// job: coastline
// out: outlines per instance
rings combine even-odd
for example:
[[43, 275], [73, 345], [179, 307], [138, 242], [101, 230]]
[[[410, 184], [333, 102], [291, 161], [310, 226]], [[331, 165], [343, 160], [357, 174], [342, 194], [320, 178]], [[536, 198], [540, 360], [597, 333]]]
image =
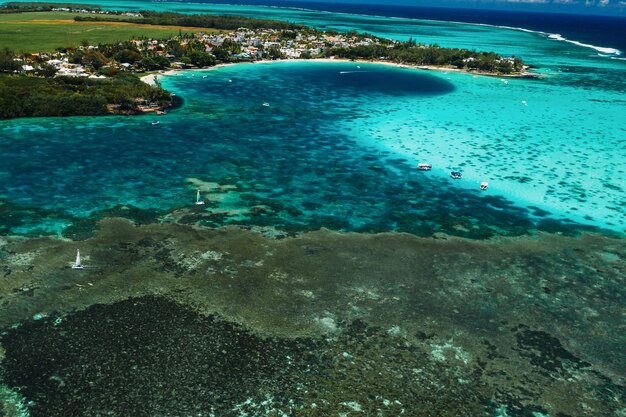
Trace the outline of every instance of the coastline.
[[140, 77], [140, 81], [154, 86], [159, 77], [175, 75], [180, 72], [202, 70], [211, 70], [234, 65], [247, 64], [269, 64], [283, 62], [305, 62], [338, 63], [365, 63], [385, 65], [400, 68], [423, 70], [430, 71], [463, 73], [468, 75], [494, 77], [501, 78], [538, 78], [539, 75], [526, 70], [518, 74], [499, 74], [476, 71], [469, 71], [449, 66], [419, 65], [413, 65], [382, 60], [354, 60], [342, 58], [313, 58], [309, 59], [290, 59], [268, 60], [250, 61], [227, 63], [223, 63], [210, 67], [203, 67], [183, 69], [170, 69], [163, 71], [151, 73]]

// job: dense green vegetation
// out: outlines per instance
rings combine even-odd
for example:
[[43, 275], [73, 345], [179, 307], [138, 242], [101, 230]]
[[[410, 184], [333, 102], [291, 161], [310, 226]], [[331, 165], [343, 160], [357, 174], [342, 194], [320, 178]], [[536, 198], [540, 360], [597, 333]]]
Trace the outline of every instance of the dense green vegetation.
[[[110, 76], [120, 71], [119, 63], [130, 64], [134, 71], [140, 72], [157, 70], [170, 68], [172, 61], [155, 50], [140, 49], [135, 42], [126, 41], [112, 44], [100, 44], [94, 49], [59, 48], [62, 52], [67, 53], [70, 63], [82, 65], [92, 71], [103, 75]], [[173, 58], [184, 64], [200, 67], [206, 67], [215, 65], [219, 62], [228, 62], [230, 53], [223, 47], [215, 48], [213, 54], [205, 52], [204, 45], [196, 40], [190, 40], [182, 47], [178, 40], [163, 41], [165, 44], [163, 48], [158, 48], [170, 53]]]
[[[235, 30], [242, 27], [252, 29], [266, 29], [291, 30], [304, 28], [304, 26], [281, 21], [250, 18], [239, 16], [213, 15], [208, 14], [190, 15], [168, 12], [141, 11], [142, 18], [137, 18], [131, 17], [121, 20], [136, 23], [169, 26], [182, 26], [211, 28], [225, 30]], [[90, 22], [107, 21], [113, 19], [109, 16], [105, 15], [79, 15], [75, 17], [75, 21], [86, 21]], [[120, 21], [119, 18], [114, 21]]]
[[492, 73], [509, 74], [522, 71], [524, 65], [523, 61], [517, 57], [512, 60], [503, 59], [498, 54], [487, 52], [479, 52], [462, 49], [421, 45], [411, 41], [394, 44], [391, 48], [383, 45], [361, 45], [343, 48], [328, 48], [323, 52], [326, 57], [333, 56], [350, 59], [381, 60], [388, 60], [394, 62], [415, 65], [430, 65], [437, 66], [450, 65], [460, 69], [474, 70]]
[[83, 77], [40, 77], [20, 75], [0, 74], [0, 119], [23, 117], [90, 115], [100, 115], [112, 113], [133, 113], [137, 111], [138, 104], [145, 102], [153, 102], [159, 104], [166, 105], [170, 103], [172, 97], [162, 89], [148, 85], [142, 82], [134, 75], [126, 73], [120, 73], [108, 79], [91, 79]]

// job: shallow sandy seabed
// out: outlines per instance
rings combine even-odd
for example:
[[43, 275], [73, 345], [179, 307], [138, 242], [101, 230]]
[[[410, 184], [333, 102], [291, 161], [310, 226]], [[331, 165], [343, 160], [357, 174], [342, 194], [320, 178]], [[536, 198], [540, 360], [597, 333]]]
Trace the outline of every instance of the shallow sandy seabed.
[[[120, 414], [136, 412], [141, 401], [153, 415], [191, 411], [206, 415], [241, 415], [242, 410], [261, 416], [280, 409], [288, 415], [327, 415], [340, 412], [397, 414], [403, 409], [411, 415], [477, 415], [506, 409], [510, 415], [531, 416], [533, 411], [563, 416], [614, 416], [624, 404], [623, 314], [625, 264], [623, 240], [590, 234], [574, 237], [546, 234], [528, 237], [475, 241], [439, 235], [435, 238], [420, 238], [406, 234], [355, 234], [323, 230], [290, 237], [232, 227], [209, 230], [191, 226], [158, 224], [137, 226], [124, 219], [105, 219], [95, 237], [79, 242], [46, 238], [31, 239], [4, 237], [0, 243], [0, 322], [5, 330], [0, 341], [6, 352], [4, 369], [7, 386], [33, 402], [30, 415], [62, 415], [77, 406], [87, 416], [110, 410]], [[83, 399], [71, 394], [93, 386], [107, 393]], [[70, 265], [77, 248], [81, 250], [85, 270], [71, 270]], [[147, 382], [129, 390], [139, 376]]]

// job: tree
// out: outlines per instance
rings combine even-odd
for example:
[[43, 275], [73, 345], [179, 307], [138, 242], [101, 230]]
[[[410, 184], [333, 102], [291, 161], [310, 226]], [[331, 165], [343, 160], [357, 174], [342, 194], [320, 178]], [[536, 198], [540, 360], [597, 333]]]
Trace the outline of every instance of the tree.
[[187, 56], [192, 64], [200, 67], [213, 66], [216, 64], [216, 58], [212, 55], [208, 53], [204, 52], [193, 52], [187, 55]]
[[273, 60], [286, 58], [285, 57], [285, 55], [281, 52], [279, 47], [275, 46], [271, 46], [267, 52], [268, 58]]
[[107, 64], [107, 60], [105, 56], [101, 53], [93, 50], [90, 50], [86, 52], [85, 51], [82, 61], [84, 65], [96, 70], [102, 67]]
[[15, 54], [10, 48], [6, 47], [1, 49], [0, 50], [0, 72], [6, 72], [10, 73], [21, 70], [21, 64], [15, 60]]
[[297, 32], [289, 30], [285, 30], [281, 32], [281, 36], [279, 36], [283, 39], [292, 39], [292, 40], [296, 39], [297, 36]]
[[203, 43], [196, 39], [191, 39], [186, 45], [184, 50], [188, 52], [205, 51], [205, 46]]
[[177, 40], [169, 40], [166, 46], [166, 51], [170, 54], [178, 58], [182, 57], [185, 53], [184, 49], [183, 48]]
[[170, 66], [170, 61], [166, 57], [157, 55], [158, 56], [152, 56], [144, 57], [139, 63], [141, 67], [148, 71], [152, 71], [167, 68]]
[[230, 54], [228, 50], [220, 46], [213, 48], [212, 53], [218, 61], [227, 62], [230, 60]]
[[69, 60], [69, 62], [76, 64], [82, 64], [82, 60], [84, 56], [84, 52], [81, 50], [76, 50], [70, 55]]
[[133, 64], [139, 61], [143, 58], [140, 53], [134, 50], [130, 49], [123, 49], [114, 54], [114, 59], [121, 63], [126, 63]]
[[58, 70], [52, 65], [48, 64], [44, 64], [37, 68], [36, 73], [37, 75], [45, 77], [54, 77]]
[[241, 45], [237, 42], [231, 39], [228, 38], [224, 40], [222, 44], [222, 48], [226, 49], [229, 53], [233, 54], [237, 54], [241, 52]]

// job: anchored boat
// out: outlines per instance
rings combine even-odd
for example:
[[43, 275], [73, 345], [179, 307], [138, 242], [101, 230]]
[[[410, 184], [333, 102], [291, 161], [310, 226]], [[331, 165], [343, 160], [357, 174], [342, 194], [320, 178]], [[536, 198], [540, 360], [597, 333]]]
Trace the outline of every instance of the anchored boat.
[[72, 267], [72, 269], [83, 269], [80, 258], [80, 253], [78, 249], [77, 251], [76, 259]]
[[480, 189], [482, 190], [486, 190], [488, 187], [488, 183], [485, 181], [480, 184]]
[[195, 204], [198, 205], [203, 205], [205, 204], [203, 200], [201, 199], [200, 195], [200, 191], [198, 190], [197, 189], [196, 200]]
[[419, 163], [418, 166], [418, 170], [422, 170], [427, 171], [432, 169], [432, 165], [427, 163]]

